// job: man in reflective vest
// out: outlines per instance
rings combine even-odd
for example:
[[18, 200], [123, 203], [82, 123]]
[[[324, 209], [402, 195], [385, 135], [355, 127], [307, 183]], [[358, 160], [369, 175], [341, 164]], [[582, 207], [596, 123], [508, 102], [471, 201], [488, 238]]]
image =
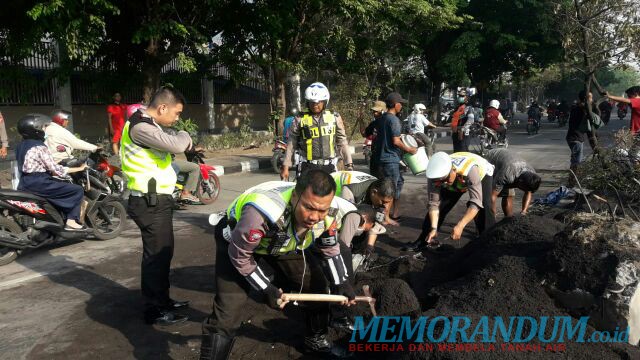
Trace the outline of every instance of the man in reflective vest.
[[473, 220], [475, 221], [476, 229], [480, 234], [495, 224], [495, 217], [492, 204], [493, 175], [494, 167], [488, 161], [476, 154], [465, 152], [460, 152], [449, 155], [444, 152], [438, 152], [430, 159], [426, 173], [428, 180], [428, 212], [423, 223], [421, 234], [416, 241], [410, 244], [407, 250], [416, 251], [421, 250], [425, 245], [434, 246], [440, 245], [436, 239], [438, 231], [446, 216], [466, 191], [470, 194], [466, 212], [453, 228], [451, 235], [452, 240], [459, 240], [466, 225]]
[[[332, 294], [345, 295], [349, 300], [344, 305], [354, 304], [355, 292], [348, 281], [347, 260], [340, 251], [339, 242], [350, 243], [352, 239], [342, 238], [357, 233], [362, 219], [352, 204], [334, 198], [335, 183], [329, 174], [319, 169], [312, 169], [302, 174], [296, 183], [274, 181], [261, 184], [247, 190], [231, 204], [224, 215], [215, 214], [210, 217], [210, 223], [215, 226], [216, 253], [215, 270], [217, 291], [213, 301], [213, 312], [204, 324], [200, 359], [226, 359], [230, 353], [248, 292], [252, 288], [262, 293], [271, 307], [279, 309], [284, 306], [281, 287], [290, 292], [325, 293], [329, 287]], [[333, 346], [327, 338], [329, 319], [329, 304], [321, 302], [305, 304], [306, 331], [304, 345], [309, 351], [342, 355], [343, 350]], [[276, 271], [273, 283], [262, 269], [264, 262]]]
[[123, 172], [128, 176], [128, 187], [131, 192], [128, 202], [128, 213], [140, 229], [143, 243], [143, 257], [141, 267], [141, 288], [145, 303], [144, 320], [149, 324], [168, 325], [186, 321], [188, 317], [172, 312], [188, 305], [188, 301], [174, 301], [169, 296], [169, 274], [174, 245], [173, 222], [173, 203], [172, 194], [176, 181], [176, 174], [171, 166], [171, 154], [183, 152], [192, 148], [192, 142], [188, 133], [181, 131], [174, 136], [164, 132], [160, 126], [168, 127], [177, 121], [183, 109], [185, 99], [178, 91], [171, 87], [162, 87], [152, 96], [148, 109], [140, 110], [132, 115], [123, 128], [120, 154]]
[[305, 99], [307, 103], [308, 109], [291, 127], [286, 153], [280, 175], [281, 179], [286, 181], [289, 177], [289, 169], [293, 153], [297, 150], [301, 153], [297, 176], [307, 169], [318, 168], [322, 169], [329, 173], [337, 170], [338, 154], [339, 150], [346, 170], [354, 170], [343, 120], [339, 114], [326, 109], [330, 98], [329, 91], [323, 83], [313, 83], [305, 91]]

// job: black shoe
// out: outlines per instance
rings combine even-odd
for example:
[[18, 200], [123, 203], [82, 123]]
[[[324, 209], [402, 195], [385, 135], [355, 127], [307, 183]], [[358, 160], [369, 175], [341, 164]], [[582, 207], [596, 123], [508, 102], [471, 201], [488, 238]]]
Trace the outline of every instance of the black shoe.
[[418, 252], [422, 251], [427, 246], [427, 242], [425, 240], [417, 239], [417, 240], [408, 244], [402, 248], [403, 251]]
[[339, 329], [349, 331], [354, 331], [355, 328], [349, 317], [345, 316], [341, 317], [338, 317], [331, 320], [330, 326], [335, 329]]
[[217, 333], [210, 334], [202, 334], [201, 341], [200, 360], [224, 360], [228, 359], [235, 341], [235, 338], [228, 337]]
[[159, 310], [155, 310], [147, 311], [145, 314], [145, 322], [150, 325], [156, 325], [165, 326], [177, 324], [185, 322], [188, 320], [188, 316], [184, 315], [165, 310]]
[[347, 358], [353, 356], [345, 348], [338, 346], [333, 345], [327, 338], [326, 335], [320, 334], [321, 335], [309, 336], [305, 337], [304, 342], [305, 351], [319, 354], [328, 355], [332, 357], [339, 358]]
[[190, 301], [178, 301], [171, 299], [171, 302], [170, 309], [179, 309], [185, 307], [186, 307], [189, 305]]

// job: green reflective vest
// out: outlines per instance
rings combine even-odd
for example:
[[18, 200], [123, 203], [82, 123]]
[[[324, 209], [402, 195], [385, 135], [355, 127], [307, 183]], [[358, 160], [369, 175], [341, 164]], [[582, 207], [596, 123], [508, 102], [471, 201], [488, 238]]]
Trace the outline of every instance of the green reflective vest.
[[[290, 182], [270, 181], [250, 188], [232, 202], [227, 211], [228, 218], [237, 221], [241, 218], [243, 209], [247, 205], [251, 205], [255, 208], [267, 219], [270, 230], [275, 227], [282, 232], [286, 232], [287, 238], [277, 249], [277, 254], [285, 254], [297, 250], [303, 250], [311, 246], [314, 240], [319, 237], [327, 230], [334, 230], [339, 231], [342, 225], [342, 218], [348, 213], [356, 210], [355, 206], [345, 200], [335, 197], [332, 201], [330, 210], [324, 220], [314, 225], [312, 229], [307, 232], [304, 239], [296, 239], [295, 231], [291, 225], [292, 209], [290, 200], [294, 190], [295, 184]], [[258, 246], [254, 251], [256, 254], [271, 255], [271, 246], [272, 240], [271, 231], [262, 238]]]
[[305, 145], [300, 147], [303, 151], [302, 155], [308, 160], [319, 160], [335, 158], [335, 140], [337, 128], [336, 119], [332, 112], [326, 110], [316, 124], [310, 113], [305, 113], [300, 120], [300, 137]]
[[156, 193], [163, 194], [172, 194], [176, 183], [177, 177], [175, 172], [171, 166], [171, 153], [165, 152], [154, 149], [145, 149], [135, 144], [131, 139], [129, 133], [130, 122], [128, 120], [123, 129], [120, 152], [122, 171], [127, 175], [128, 181], [127, 185], [128, 189], [144, 193], [148, 193], [148, 183], [151, 178], [156, 179]]
[[346, 185], [358, 184], [372, 180], [377, 180], [377, 178], [367, 173], [356, 171], [336, 171], [331, 174], [336, 184], [336, 191], [335, 196], [341, 196], [343, 187]]

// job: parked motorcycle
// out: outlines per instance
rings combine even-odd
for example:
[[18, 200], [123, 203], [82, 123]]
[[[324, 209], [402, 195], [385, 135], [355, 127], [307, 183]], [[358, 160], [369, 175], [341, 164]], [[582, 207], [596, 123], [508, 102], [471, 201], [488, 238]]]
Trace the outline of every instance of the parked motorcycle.
[[538, 121], [534, 118], [529, 116], [526, 128], [528, 135], [530, 135], [537, 134], [539, 130], [540, 125]]
[[369, 164], [371, 159], [372, 151], [372, 145], [374, 136], [372, 135], [365, 137], [365, 138], [362, 149], [365, 160], [366, 163]]
[[73, 181], [82, 186], [84, 190], [84, 201], [81, 213], [81, 221], [87, 226], [87, 230], [77, 231], [71, 231], [65, 230], [65, 220], [61, 212], [52, 205], [47, 199], [25, 192], [7, 189], [0, 189], [0, 208], [3, 214], [0, 218], [0, 265], [6, 265], [15, 260], [20, 253], [27, 249], [32, 249], [73, 239], [80, 239], [91, 236], [101, 240], [107, 240], [115, 238], [124, 230], [126, 223], [126, 211], [119, 198], [108, 193], [108, 187], [100, 182], [95, 176], [95, 170], [88, 168], [84, 171], [74, 174]]
[[[200, 167], [200, 174], [196, 190], [194, 195], [199, 199], [201, 203], [207, 205], [213, 203], [218, 198], [220, 190], [220, 182], [218, 177], [215, 172], [215, 167], [205, 164], [203, 154], [204, 156], [204, 151], [194, 151], [192, 152], [184, 152], [188, 162], [189, 161], [198, 164]], [[177, 182], [173, 194], [174, 199], [179, 202], [181, 192], [187, 180], [187, 174], [179, 173], [177, 177]]]
[[284, 158], [286, 153], [287, 145], [284, 141], [280, 140], [275, 140], [274, 146], [272, 150], [273, 154], [272, 155], [271, 162], [273, 169], [275, 173], [279, 174], [283, 163], [284, 163]]

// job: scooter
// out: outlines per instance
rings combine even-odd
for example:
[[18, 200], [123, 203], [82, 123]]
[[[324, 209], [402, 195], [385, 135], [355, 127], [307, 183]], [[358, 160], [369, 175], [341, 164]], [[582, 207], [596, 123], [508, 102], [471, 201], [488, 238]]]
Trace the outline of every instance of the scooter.
[[93, 168], [98, 172], [100, 180], [102, 180], [109, 188], [112, 194], [120, 196], [124, 200], [128, 199], [129, 195], [129, 191], [127, 187], [127, 178], [120, 168], [109, 163], [108, 156], [105, 152], [99, 150], [89, 155], [89, 159], [91, 159], [93, 163]]
[[[184, 152], [188, 162], [189, 161], [198, 164], [200, 167], [200, 174], [196, 190], [194, 195], [199, 199], [202, 204], [207, 205], [216, 201], [218, 197], [221, 188], [219, 179], [215, 171], [215, 167], [208, 165], [204, 162], [204, 151], [194, 151], [192, 152]], [[177, 177], [177, 182], [174, 191], [172, 195], [175, 200], [179, 202], [181, 192], [187, 180], [187, 175], [183, 173], [179, 173]]]
[[[91, 185], [98, 180], [92, 175], [92, 169], [87, 168], [84, 172], [77, 173], [73, 180], [84, 188], [84, 198], [81, 213], [81, 222], [88, 226], [86, 230], [76, 231], [65, 230], [65, 224], [66, 220], [61, 212], [52, 205], [47, 199], [25, 192], [7, 189], [0, 189], [0, 209], [2, 214], [0, 218], [0, 266], [8, 264], [15, 260], [19, 254], [25, 250], [39, 248], [46, 245], [60, 243], [67, 240], [80, 239], [92, 236], [101, 240], [107, 240], [115, 238], [124, 230], [126, 223], [126, 211], [119, 198], [108, 193], [105, 185], [100, 188]], [[72, 181], [69, 177], [65, 181]]]
[[548, 122], [555, 122], [555, 121], [558, 117], [558, 113], [556, 110], [548, 109], [547, 108], [547, 112]]
[[558, 123], [559, 127], [563, 127], [567, 124], [568, 120], [569, 114], [561, 111], [559, 111], [558, 116]]

